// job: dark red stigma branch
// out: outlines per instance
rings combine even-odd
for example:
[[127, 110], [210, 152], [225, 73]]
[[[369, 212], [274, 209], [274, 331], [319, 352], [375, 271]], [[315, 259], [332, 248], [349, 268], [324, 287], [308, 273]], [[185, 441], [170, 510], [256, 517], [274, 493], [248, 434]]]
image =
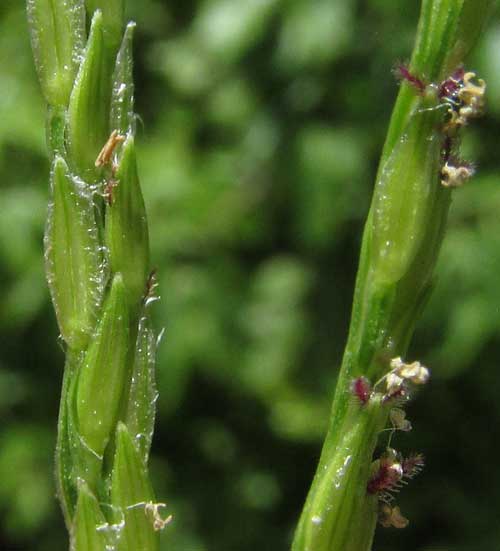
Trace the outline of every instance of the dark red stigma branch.
[[463, 84], [463, 80], [465, 73], [464, 67], [459, 67], [450, 77], [441, 82], [439, 86], [439, 95], [440, 99], [445, 98], [451, 98], [456, 95], [458, 91]]
[[362, 376], [353, 380], [351, 384], [351, 391], [354, 396], [358, 399], [361, 405], [365, 405], [369, 401], [372, 391], [371, 385], [367, 378]]
[[424, 81], [409, 71], [408, 67], [404, 64], [398, 63], [394, 69], [394, 73], [397, 79], [403, 81], [407, 82], [421, 94], [425, 92], [426, 85]]
[[425, 463], [423, 454], [413, 454], [407, 458], [402, 461], [402, 465], [403, 477], [406, 478], [411, 479], [418, 474], [419, 474], [424, 467]]
[[367, 487], [367, 492], [370, 494], [375, 494], [382, 495], [387, 494], [397, 489], [401, 480], [403, 474], [402, 467], [389, 458], [383, 457], [380, 458], [378, 467], [369, 480]]
[[394, 499], [393, 493], [398, 492], [402, 485], [404, 485], [410, 480], [420, 473], [424, 466], [424, 458], [422, 454], [414, 454], [404, 459], [401, 454], [397, 453], [392, 450], [392, 453], [386, 453], [375, 463], [376, 467], [369, 480], [367, 486], [367, 493], [373, 495], [377, 495], [380, 500], [386, 502], [390, 501]]

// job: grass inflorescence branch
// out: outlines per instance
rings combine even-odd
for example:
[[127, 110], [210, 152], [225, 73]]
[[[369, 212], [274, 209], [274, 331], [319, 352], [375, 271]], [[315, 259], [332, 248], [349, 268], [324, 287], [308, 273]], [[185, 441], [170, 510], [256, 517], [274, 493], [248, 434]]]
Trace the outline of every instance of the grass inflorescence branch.
[[150, 266], [148, 228], [145, 208], [138, 176], [134, 137], [135, 125], [132, 55], [133, 22], [124, 28], [123, 0], [28, 0], [27, 5], [36, 67], [47, 104], [47, 141], [51, 163], [50, 186], [51, 195], [45, 237], [45, 250], [47, 278], [66, 354], [58, 429], [56, 472], [59, 496], [70, 536], [70, 547], [76, 551], [125, 550], [158, 550], [158, 535], [171, 518], [162, 516], [164, 504], [156, 503], [147, 470], [157, 394], [154, 379], [156, 336], [151, 326], [149, 306], [154, 299], [156, 281]]
[[[396, 492], [420, 471], [424, 462], [422, 454], [405, 456], [392, 447], [395, 433], [410, 431], [411, 425], [403, 408], [417, 386], [427, 382], [429, 371], [418, 362], [404, 362], [416, 322], [431, 292], [436, 261], [443, 239], [452, 191], [466, 182], [473, 174], [473, 165], [460, 159], [460, 136], [466, 126], [481, 113], [484, 105], [485, 82], [463, 67], [464, 59], [475, 43], [488, 16], [492, 0], [423, 0], [414, 51], [409, 64], [398, 64], [395, 70], [400, 85], [377, 175], [371, 207], [364, 231], [349, 334], [332, 407], [331, 419], [316, 473], [295, 534], [292, 551], [370, 551], [376, 524], [402, 528], [409, 524], [394, 501]], [[373, 457], [382, 435], [387, 435], [385, 449], [377, 459]]]

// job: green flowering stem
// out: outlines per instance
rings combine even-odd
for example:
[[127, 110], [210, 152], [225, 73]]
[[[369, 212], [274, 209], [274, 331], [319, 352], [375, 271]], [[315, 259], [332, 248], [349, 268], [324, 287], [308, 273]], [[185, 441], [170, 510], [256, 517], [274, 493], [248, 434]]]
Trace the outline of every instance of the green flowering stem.
[[[370, 551], [379, 507], [377, 492], [391, 488], [397, 476], [412, 476], [418, 470], [408, 461], [406, 475], [399, 459], [382, 464], [389, 474], [373, 474], [371, 463], [380, 432], [385, 426], [396, 396], [408, 396], [403, 374], [400, 385], [387, 390], [384, 378], [376, 390], [372, 385], [389, 374], [391, 359], [405, 355], [418, 317], [431, 291], [434, 268], [443, 238], [451, 195], [449, 182], [444, 180], [445, 169], [453, 174], [465, 174], [467, 167], [452, 166], [451, 145], [465, 123], [465, 115], [478, 115], [485, 83], [470, 106], [464, 91], [470, 78], [459, 72], [453, 76], [474, 44], [485, 22], [492, 0], [423, 0], [415, 47], [410, 66], [400, 68], [402, 82], [391, 120], [377, 175], [371, 208], [365, 227], [354, 299], [350, 331], [335, 394], [329, 427], [316, 474], [299, 522], [292, 547], [293, 551]], [[413, 381], [424, 382], [424, 372], [419, 364], [403, 365], [392, 374], [414, 371]], [[393, 525], [403, 525], [402, 520], [394, 514]], [[370, 479], [372, 492], [367, 492]]]
[[[132, 53], [133, 23], [124, 28], [122, 0], [98, 1], [68, 0], [27, 0], [36, 68], [47, 103], [47, 141], [51, 163], [51, 195], [45, 235], [45, 253], [47, 278], [66, 354], [58, 429], [56, 468], [58, 492], [70, 537], [70, 548], [75, 551], [135, 550], [154, 551], [158, 549], [158, 533], [168, 522], [160, 516], [148, 474], [147, 465], [154, 423], [156, 392], [154, 377], [156, 336], [151, 327], [148, 308], [154, 297], [155, 280], [150, 274], [148, 226], [135, 155]], [[86, 38], [85, 13], [90, 17], [90, 33]]]

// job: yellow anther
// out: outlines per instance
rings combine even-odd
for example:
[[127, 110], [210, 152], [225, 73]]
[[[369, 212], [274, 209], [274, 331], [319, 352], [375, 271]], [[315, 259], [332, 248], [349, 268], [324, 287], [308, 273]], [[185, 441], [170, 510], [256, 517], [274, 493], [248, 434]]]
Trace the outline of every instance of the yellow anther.
[[392, 374], [404, 380], [409, 380], [413, 383], [419, 385], [426, 383], [430, 375], [428, 369], [420, 364], [420, 362], [416, 361], [409, 364], [403, 362], [400, 356], [391, 360], [391, 366], [392, 370], [390, 374]]
[[467, 72], [464, 76], [456, 96], [458, 101], [451, 104], [448, 111], [450, 115], [450, 119], [446, 125], [445, 130], [455, 129], [467, 124], [470, 119], [480, 116], [483, 112], [485, 100], [486, 82], [482, 79], [477, 79], [475, 72]]
[[412, 428], [410, 421], [406, 419], [406, 415], [405, 411], [399, 408], [392, 408], [389, 415], [391, 423], [395, 429], [400, 430], [406, 432], [410, 431]]
[[380, 524], [384, 527], [394, 527], [400, 529], [404, 528], [408, 526], [409, 522], [401, 513], [400, 508], [397, 506], [392, 507], [392, 506], [386, 503], [382, 503], [379, 510], [379, 520]]
[[386, 377], [387, 393], [389, 395], [393, 394], [393, 393], [398, 391], [401, 387], [404, 381], [403, 378], [402, 378], [395, 373], [394, 372], [390, 372]]
[[464, 166], [455, 166], [447, 162], [446, 162], [441, 171], [441, 184], [446, 187], [454, 188], [462, 186], [467, 180], [471, 178], [474, 173], [474, 169], [472, 167]]
[[171, 514], [163, 520], [158, 509], [166, 507], [166, 503], [159, 503], [147, 502], [144, 506], [145, 512], [152, 517], [154, 531], [158, 531], [163, 530], [167, 524], [171, 522], [173, 518]]
[[119, 134], [117, 130], [113, 130], [110, 136], [105, 144], [99, 153], [95, 162], [95, 167], [99, 168], [108, 164], [109, 163], [116, 148], [118, 144], [124, 142], [125, 136]]
[[466, 72], [463, 79], [463, 84], [458, 93], [458, 97], [464, 104], [463, 110], [469, 109], [468, 113], [472, 113], [468, 116], [476, 116], [481, 113], [481, 112], [484, 107], [484, 101], [486, 86], [484, 79], [477, 79], [474, 72]]

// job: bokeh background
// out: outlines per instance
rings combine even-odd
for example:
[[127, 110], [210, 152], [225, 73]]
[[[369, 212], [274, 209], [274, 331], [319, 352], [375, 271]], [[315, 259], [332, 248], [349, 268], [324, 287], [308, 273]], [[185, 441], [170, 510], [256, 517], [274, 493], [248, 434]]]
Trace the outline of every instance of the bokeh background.
[[[136, 49], [137, 109], [142, 119], [138, 136], [140, 167], [151, 228], [153, 261], [159, 271], [162, 300], [155, 308], [156, 327], [166, 329], [158, 360], [159, 406], [151, 466], [158, 496], [167, 502], [176, 519], [163, 536], [162, 549], [173, 551], [285, 551], [316, 465], [347, 330], [362, 227], [368, 208], [377, 163], [397, 88], [390, 67], [410, 55], [419, 11], [418, 0], [128, 0], [128, 16], [138, 21]], [[433, 297], [420, 323], [409, 356], [432, 367], [433, 378], [408, 409], [415, 429], [394, 441], [400, 450], [423, 452], [428, 460], [425, 472], [403, 491], [397, 503], [412, 522], [405, 531], [378, 529], [373, 551], [498, 551], [500, 547], [500, 472], [498, 460], [500, 323], [500, 14], [497, 10], [469, 65], [488, 81], [489, 114], [466, 131], [464, 153], [479, 169], [474, 181], [456, 194]], [[66, 535], [54, 495], [52, 463], [63, 356], [43, 274], [42, 239], [46, 209], [48, 168], [44, 143], [44, 108], [34, 73], [22, 0], [1, 0], [0, 17], [0, 550], [66, 550]]]

